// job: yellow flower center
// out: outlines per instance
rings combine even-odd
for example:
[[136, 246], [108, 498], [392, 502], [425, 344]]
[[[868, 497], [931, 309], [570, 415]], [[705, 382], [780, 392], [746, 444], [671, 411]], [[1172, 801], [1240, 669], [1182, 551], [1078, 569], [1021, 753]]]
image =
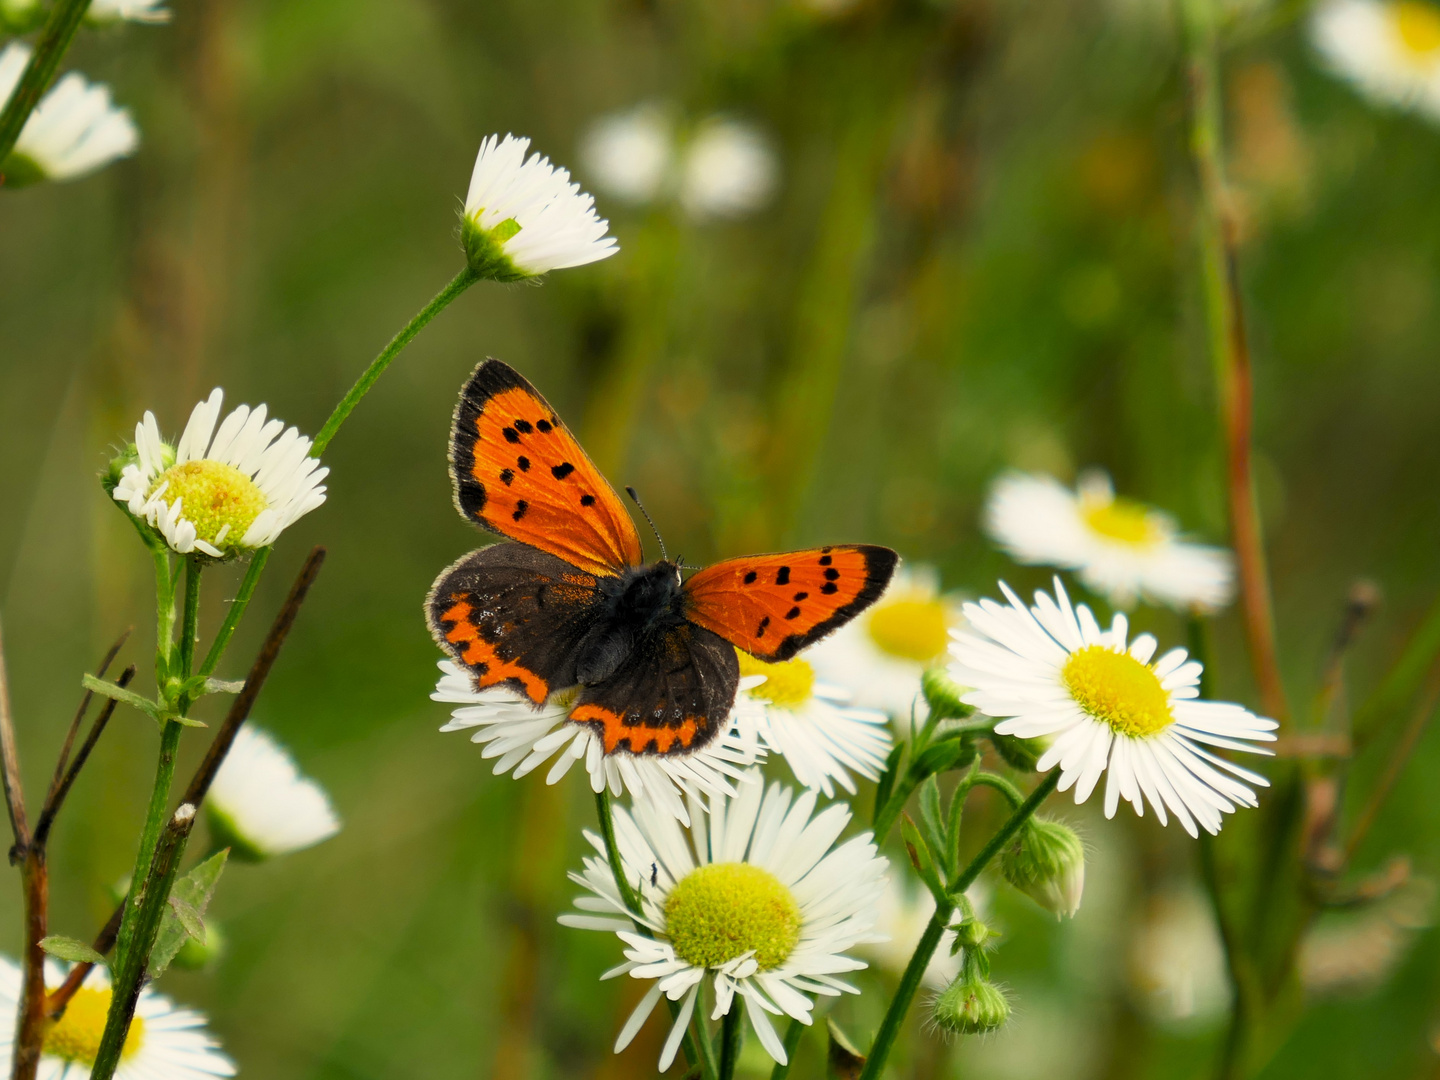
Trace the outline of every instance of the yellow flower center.
[[267, 507], [268, 501], [251, 478], [233, 466], [202, 459], [174, 466], [161, 474], [150, 490], [152, 495], [162, 484], [168, 484], [161, 498], [171, 506], [177, 498], [183, 499], [182, 516], [195, 526], [198, 538], [217, 546], [223, 543], [237, 545], [255, 520]]
[[768, 871], [748, 863], [718, 863], [701, 866], [683, 877], [672, 889], [665, 903], [666, 931], [679, 958], [699, 967], [715, 967], [753, 951], [758, 966], [765, 971], [782, 964], [798, 944], [802, 919], [799, 906], [790, 891]]
[[1148, 546], [1161, 539], [1162, 534], [1150, 509], [1143, 504], [1122, 498], [1116, 498], [1108, 501], [1086, 500], [1082, 501], [1082, 516], [1089, 527], [1095, 532], [1107, 538], [1136, 547]]
[[875, 646], [887, 655], [926, 664], [945, 653], [948, 643], [948, 628], [945, 605], [937, 599], [898, 599], [878, 606], [868, 617], [866, 625], [869, 635]]
[[815, 678], [813, 667], [805, 660], [798, 658], [776, 663], [767, 663], [737, 650], [741, 676], [765, 675], [766, 681], [750, 690], [750, 696], [776, 706], [793, 710], [808, 702], [812, 697]]
[[[113, 991], [82, 988], [76, 992], [60, 1019], [49, 1025], [42, 1047], [44, 1054], [84, 1065], [87, 1069], [93, 1065], [97, 1057]], [[135, 1016], [122, 1049], [122, 1060], [131, 1057], [140, 1049], [144, 1039], [145, 1027], [143, 1019]]]
[[1172, 724], [1168, 695], [1153, 669], [1128, 654], [1100, 645], [1091, 645], [1073, 652], [1062, 669], [1062, 679], [1075, 700], [1088, 715], [1107, 724], [1118, 734], [1140, 737], [1152, 736]]
[[1434, 60], [1440, 51], [1440, 11], [1434, 6], [1421, 0], [1399, 0], [1391, 5], [1390, 11], [1395, 30], [1403, 47], [1415, 60]]

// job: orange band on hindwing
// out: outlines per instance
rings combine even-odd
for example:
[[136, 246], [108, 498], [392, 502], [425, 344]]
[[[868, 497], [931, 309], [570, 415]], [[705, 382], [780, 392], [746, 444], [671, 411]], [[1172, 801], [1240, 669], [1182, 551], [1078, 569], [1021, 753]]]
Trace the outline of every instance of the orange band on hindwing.
[[485, 688], [508, 682], [518, 683], [527, 697], [537, 705], [544, 703], [549, 693], [548, 682], [516, 661], [503, 659], [497, 651], [497, 642], [486, 641], [479, 628], [470, 618], [473, 608], [467, 594], [457, 594], [452, 597], [456, 602], [440, 615], [441, 622], [448, 625], [444, 635], [446, 640], [460, 649], [459, 658], [471, 669], [477, 688]]
[[635, 754], [656, 753], [664, 755], [681, 750], [688, 750], [701, 732], [708, 730], [709, 722], [704, 716], [686, 716], [678, 726], [651, 727], [641, 723], [627, 724], [622, 714], [592, 703], [578, 705], [569, 715], [572, 721], [600, 726], [605, 754], [614, 754], [622, 742], [626, 742], [630, 752]]

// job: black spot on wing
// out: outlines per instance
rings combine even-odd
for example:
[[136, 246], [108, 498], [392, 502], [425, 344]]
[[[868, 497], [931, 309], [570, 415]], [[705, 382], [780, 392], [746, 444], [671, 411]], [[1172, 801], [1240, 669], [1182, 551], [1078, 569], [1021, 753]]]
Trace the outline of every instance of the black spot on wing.
[[528, 457], [522, 455], [517, 460], [517, 465], [522, 472], [526, 472], [530, 469], [531, 463]]
[[746, 573], [743, 579], [744, 584], [753, 584], [757, 579], [758, 575], [756, 571], [753, 570]]
[[784, 585], [789, 583], [790, 575], [790, 567], [786, 566], [782, 566], [777, 570], [775, 581], [775, 585]]
[[531, 433], [533, 429], [531, 424], [527, 420], [521, 419], [517, 419], [514, 423], [515, 430], [523, 434], [527, 434]]
[[836, 581], [840, 576], [840, 572], [832, 567], [826, 569], [823, 574], [828, 581]]
[[549, 421], [543, 419], [537, 422], [536, 427], [539, 432], [543, 434], [548, 434], [552, 429], [552, 423]]
[[515, 444], [521, 440], [519, 434], [515, 428], [507, 426], [501, 432], [508, 443]]
[[805, 591], [801, 591], [794, 594], [793, 599], [796, 603], [802, 601], [808, 598], [809, 593]]
[[585, 507], [589, 507], [594, 505], [596, 501], [595, 497], [591, 494], [586, 494], [581, 496], [580, 500], [580, 504]]
[[833, 557], [829, 555], [823, 555], [818, 561], [820, 565], [825, 566], [831, 565], [833, 561]]
[[761, 621], [755, 635], [757, 639], [763, 637], [767, 628], [771, 621], [769, 616], [764, 616]]
[[520, 521], [524, 516], [528, 509], [528, 502], [525, 500], [518, 500], [512, 516], [513, 520]]
[[575, 470], [575, 466], [568, 462], [563, 462], [559, 465], [552, 467], [551, 471], [553, 476], [558, 480], [562, 480]]
[[512, 483], [515, 475], [512, 469], [505, 469], [498, 475], [501, 481], [508, 486]]
[[799, 606], [794, 606], [789, 610], [785, 616], [786, 620], [792, 620], [800, 616], [801, 610]]
[[826, 582], [821, 588], [821, 592], [826, 595], [832, 595], [838, 591], [838, 586], [832, 582]]

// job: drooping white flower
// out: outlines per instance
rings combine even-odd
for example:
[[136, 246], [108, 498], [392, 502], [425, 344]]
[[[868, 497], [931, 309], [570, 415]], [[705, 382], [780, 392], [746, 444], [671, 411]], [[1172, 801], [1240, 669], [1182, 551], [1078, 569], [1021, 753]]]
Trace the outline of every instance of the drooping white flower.
[[1014, 473], [998, 479], [986, 504], [985, 530], [1015, 561], [1075, 570], [1083, 583], [1121, 607], [1132, 605], [1140, 597], [1184, 609], [1214, 610], [1228, 604], [1233, 594], [1232, 560], [1228, 551], [1181, 540], [1173, 519], [1161, 511], [1115, 496], [1109, 477], [1100, 471], [1085, 472], [1073, 492], [1049, 476]]
[[743, 1005], [762, 1046], [777, 1063], [787, 1059], [771, 1016], [812, 1023], [813, 996], [858, 992], [836, 976], [867, 966], [845, 953], [876, 938], [872, 929], [888, 866], [867, 832], [834, 846], [851, 817], [848, 805], [837, 803], [816, 814], [813, 790], [798, 795], [774, 783], [767, 791], [757, 769], [740, 783], [734, 800], [712, 794], [708, 816], [695, 806], [688, 835], [671, 816], [640, 799], [632, 812], [616, 808], [615, 831], [625, 876], [639, 883], [641, 909], [638, 932], [618, 892], [601, 837], [587, 831], [586, 837], [596, 851], [571, 878], [588, 892], [576, 900], [577, 913], [560, 916], [562, 925], [617, 933], [627, 961], [605, 974], [654, 981], [616, 1039], [616, 1053], [630, 1044], [663, 995], [681, 1004], [658, 1063], [663, 1072], [673, 1061], [705, 981], [713, 983], [714, 1020]]
[[764, 662], [738, 651], [742, 679], [736, 698], [734, 721], [741, 734], [754, 735], [764, 747], [781, 755], [798, 782], [831, 798], [837, 785], [853, 795], [857, 789], [851, 772], [872, 780], [878, 777], [893, 744], [885, 715], [877, 710], [852, 707], [848, 688], [818, 678], [807, 654], [774, 664]]
[[341, 826], [327, 794], [317, 782], [301, 774], [292, 758], [270, 735], [248, 723], [241, 728], [212, 785], [206, 804], [218, 839], [232, 847], [234, 853], [254, 859], [273, 857], [307, 848], [336, 834]]
[[1426, 0], [1330, 0], [1315, 7], [1311, 24], [1312, 39], [1329, 67], [1375, 101], [1425, 112], [1433, 119], [1440, 119], [1440, 9]]
[[1039, 591], [1030, 609], [1002, 582], [1008, 606], [989, 600], [964, 605], [968, 627], [953, 633], [951, 676], [974, 689], [962, 699], [997, 720], [996, 733], [1024, 738], [1051, 737], [1036, 771], [1061, 768], [1060, 791], [1074, 787], [1076, 804], [1087, 800], [1106, 769], [1105, 814], [1110, 818], [1123, 797], [1142, 815], [1147, 800], [1165, 825], [1169, 810], [1192, 836], [1198, 836], [1197, 825], [1217, 834], [1222, 814], [1257, 804], [1253, 790], [1233, 777], [1266, 787], [1269, 781], [1212, 753], [1206, 746], [1253, 753], [1270, 753], [1252, 743], [1274, 741], [1275, 721], [1256, 717], [1239, 705], [1198, 700], [1201, 665], [1177, 647], [1151, 663], [1158, 644], [1153, 636], [1143, 633], [1127, 645], [1128, 621], [1118, 613], [1109, 630], [1102, 630], [1086, 605], [1073, 607], [1057, 577], [1054, 597]]
[[112, 496], [156, 529], [174, 551], [185, 554], [195, 551], [218, 558], [273, 544], [284, 529], [325, 501], [323, 481], [330, 471], [309, 455], [311, 440], [277, 419], [267, 419], [267, 406], [237, 406], [216, 429], [224, 394], [219, 388], [195, 407], [177, 447], [162, 442], [154, 415], [148, 410], [135, 432], [135, 460], [125, 465]]
[[497, 135], [487, 136], [479, 150], [464, 206], [462, 237], [470, 266], [479, 276], [501, 281], [516, 281], [537, 277], [552, 270], [583, 265], [609, 257], [619, 250], [615, 238], [607, 236], [608, 221], [598, 218], [592, 197], [571, 181], [569, 173], [536, 152], [525, 157], [531, 140], [507, 134], [503, 140]]
[[[205, 1030], [206, 1018], [196, 1011], [176, 1006], [166, 997], [146, 988], [141, 990], [134, 1018], [115, 1073], [116, 1080], [203, 1080], [236, 1075], [234, 1063], [220, 1051], [218, 1041]], [[70, 1002], [61, 1018], [46, 1033], [38, 1074], [39, 1080], [78, 1080], [89, 1076], [100, 1044], [112, 993], [106, 968], [97, 964]], [[21, 969], [8, 958], [0, 957], [0, 1070], [7, 1074], [11, 1071], [17, 1013], [22, 985]], [[50, 992], [58, 988], [68, 972], [65, 966], [47, 960], [45, 981]]]
[[628, 110], [607, 114], [593, 122], [581, 142], [580, 155], [586, 171], [599, 189], [624, 201], [639, 204], [655, 199], [669, 180], [675, 153], [673, 127], [664, 109], [652, 103], [644, 103]]
[[[27, 120], [11, 154], [0, 165], [7, 186], [17, 186], [41, 180], [63, 181], [83, 176], [134, 152], [139, 142], [138, 131], [127, 109], [114, 107], [108, 86], [91, 84], [75, 71], [65, 74], [41, 100]], [[0, 52], [0, 103], [7, 102], [15, 91], [31, 55], [29, 46], [13, 41]]]
[[733, 794], [732, 782], [762, 755], [755, 733], [734, 726], [694, 752], [685, 754], [633, 753], [622, 747], [607, 755], [602, 737], [591, 724], [569, 720], [574, 694], [557, 694], [538, 709], [525, 697], [501, 686], [475, 690], [472, 678], [451, 660], [438, 662], [442, 673], [431, 699], [457, 705], [441, 732], [476, 729], [470, 741], [483, 746], [484, 759], [496, 758], [493, 775], [512, 774], [517, 780], [555, 756], [545, 782], [554, 785], [578, 761], [583, 759], [593, 792], [609, 789], [615, 797], [627, 791], [638, 801], [645, 800], [687, 824], [689, 820], [685, 796]]
[[778, 167], [775, 154], [767, 138], [753, 125], [737, 120], [716, 116], [701, 122], [685, 150], [680, 172], [680, 201], [683, 208], [696, 218], [737, 218], [759, 210], [769, 202], [778, 181]]
[[879, 709], [896, 718], [909, 718], [913, 706], [925, 709], [920, 696], [920, 677], [927, 668], [945, 662], [950, 632], [962, 623], [960, 601], [940, 592], [938, 573], [931, 567], [902, 565], [881, 597], [870, 608], [807, 651], [806, 656], [822, 679], [852, 689], [854, 705]]

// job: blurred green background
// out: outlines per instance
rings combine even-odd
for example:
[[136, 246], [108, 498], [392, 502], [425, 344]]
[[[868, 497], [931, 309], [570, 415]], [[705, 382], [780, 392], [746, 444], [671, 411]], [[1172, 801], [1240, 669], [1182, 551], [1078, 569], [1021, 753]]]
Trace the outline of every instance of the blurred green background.
[[[805, 5], [778, 0], [176, 0], [173, 25], [84, 32], [66, 64], [111, 84], [144, 132], [140, 155], [85, 181], [0, 194], [0, 604], [29, 789], [41, 790], [85, 669], [126, 624], [142, 627], [126, 654], [148, 667], [149, 561], [95, 478], [147, 407], [172, 434], [212, 385], [313, 432], [373, 353], [460, 267], [456, 213], [482, 135], [521, 132], [596, 193], [621, 254], [532, 287], [475, 286], [427, 329], [363, 404], [328, 453], [330, 501], [286, 534], [227, 666], [238, 677], [310, 544], [328, 545], [330, 560], [255, 714], [331, 792], [347, 828], [320, 848], [225, 876], [215, 908], [233, 947], [214, 973], [169, 973], [161, 989], [205, 1010], [244, 1074], [274, 1079], [649, 1076], [663, 1030], [656, 1023], [619, 1059], [608, 1048], [638, 989], [594, 980], [619, 957], [615, 941], [555, 925], [593, 808], [583, 784], [498, 779], [428, 697], [436, 672], [420, 603], [435, 574], [477, 539], [452, 510], [445, 458], [448, 419], [461, 381], [486, 354], [507, 359], [539, 384], [617, 482], [637, 485], [671, 546], [692, 562], [801, 542], [872, 540], [939, 567], [947, 587], [971, 594], [1047, 580], [995, 554], [977, 530], [986, 484], [1001, 469], [1109, 468], [1122, 492], [1168, 507], [1198, 536], [1224, 540], [1224, 506], [1211, 374], [1201, 347], [1183, 97], [1173, 12], [1143, 0], [903, 0]], [[1243, 259], [1256, 359], [1258, 468], [1286, 676], [1295, 702], [1309, 702], [1348, 587], [1361, 576], [1378, 582], [1386, 602], [1350, 664], [1355, 696], [1372, 686], [1438, 588], [1440, 134], [1413, 117], [1376, 111], [1319, 70], [1299, 24], [1232, 50], [1225, 65], [1230, 149], [1245, 228]], [[1114, 823], [1070, 807], [1092, 852], [1085, 909], [1058, 928], [1013, 893], [996, 889], [992, 908], [1005, 933], [994, 971], [1016, 994], [1015, 1020], [1002, 1035], [949, 1045], [921, 1034], [895, 1062], [896, 1077], [1208, 1077], [1224, 1000], [1188, 837], [1122, 813]], [[1306, 1016], [1263, 1073], [1267, 1077], [1416, 1077], [1436, 1072], [1440, 949], [1422, 901], [1409, 914], [1332, 927], [1332, 960], [1360, 973], [1314, 992]], [[604, 195], [578, 150], [597, 116], [656, 101], [689, 123], [718, 111], [759, 125], [778, 155], [779, 185], [769, 206], [739, 220], [691, 220], [671, 199], [636, 208]], [[107, 888], [129, 869], [157, 739], [147, 720], [121, 712], [60, 824], [53, 859], [54, 930], [87, 938], [108, 909]], [[1433, 795], [1440, 740], [1425, 738], [1357, 866], [1408, 852], [1421, 875], [1440, 876], [1440, 804]], [[1234, 613], [1217, 620], [1216, 677], [1222, 696], [1255, 701]], [[873, 1031], [893, 976], [879, 969], [834, 1014], [862, 1042]], [[1191, 973], [1192, 1008], [1158, 1003], [1146, 956]], [[0, 891], [0, 942], [19, 943], [18, 882]], [[207, 626], [239, 578], [231, 567], [207, 577]], [[1138, 621], [1176, 644], [1185, 630], [1175, 617], [1143, 612]], [[810, 1038], [793, 1076], [819, 1077], [823, 1044]], [[1378, 772], [1398, 717], [1356, 770]]]

